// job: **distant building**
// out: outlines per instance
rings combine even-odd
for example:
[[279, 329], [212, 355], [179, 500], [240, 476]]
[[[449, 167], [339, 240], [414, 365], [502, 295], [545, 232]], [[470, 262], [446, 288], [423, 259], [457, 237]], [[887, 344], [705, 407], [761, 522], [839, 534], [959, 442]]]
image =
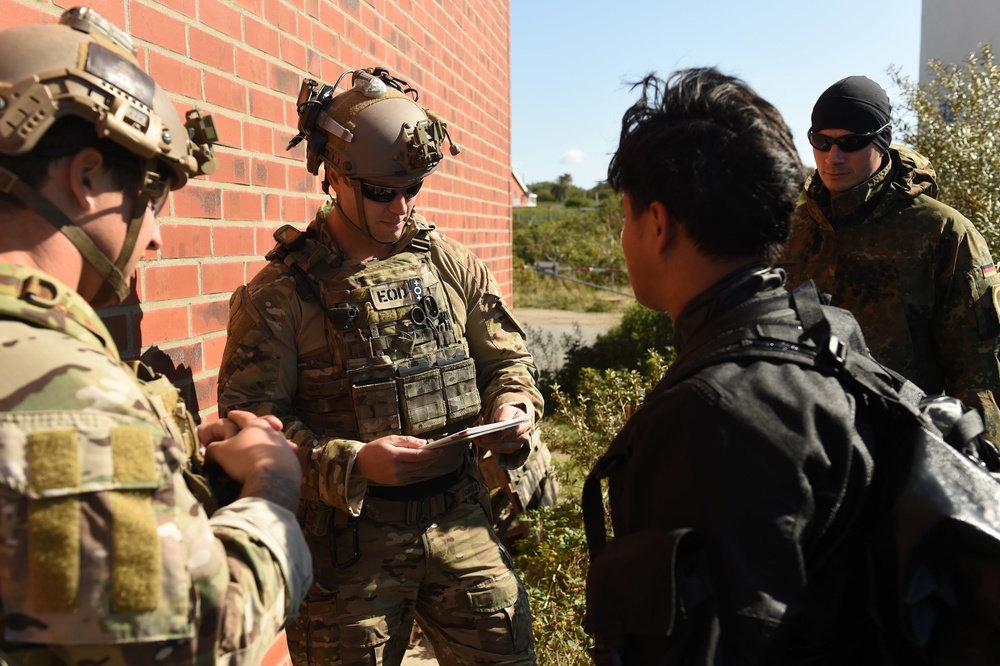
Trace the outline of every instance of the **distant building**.
[[537, 194], [531, 193], [521, 177], [515, 171], [511, 170], [510, 186], [512, 206], [516, 208], [521, 207], [533, 207], [537, 206]]
[[971, 52], [978, 51], [982, 43], [989, 42], [995, 51], [1000, 51], [1000, 3], [996, 0], [963, 0], [957, 4], [954, 0], [922, 0], [920, 59], [920, 83], [925, 83], [929, 80], [928, 61], [935, 60], [950, 64], [963, 64]]

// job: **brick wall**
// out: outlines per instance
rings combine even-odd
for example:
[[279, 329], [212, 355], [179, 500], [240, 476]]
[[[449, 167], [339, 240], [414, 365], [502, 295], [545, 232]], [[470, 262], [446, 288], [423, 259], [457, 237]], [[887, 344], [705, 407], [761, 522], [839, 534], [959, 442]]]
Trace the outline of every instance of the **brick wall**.
[[[262, 256], [273, 244], [272, 231], [286, 222], [304, 228], [324, 198], [304, 164], [304, 144], [285, 152], [297, 118], [293, 104], [304, 75], [332, 84], [345, 69], [382, 65], [420, 91], [420, 102], [443, 117], [462, 154], [447, 158], [417, 199], [418, 208], [444, 232], [471, 247], [489, 265], [509, 297], [512, 281], [510, 193], [509, 0], [137, 0], [92, 0], [88, 4], [134, 36], [142, 65], [172, 96], [181, 112], [195, 106], [214, 116], [221, 138], [219, 171], [174, 193], [161, 219], [163, 246], [157, 258], [149, 254], [137, 273], [136, 298], [101, 313], [126, 357], [144, 357], [185, 389], [188, 401], [207, 419], [216, 413], [216, 376], [224, 346], [229, 294], [263, 266]], [[55, 20], [62, 9], [85, 2], [0, 0], [0, 27]]]

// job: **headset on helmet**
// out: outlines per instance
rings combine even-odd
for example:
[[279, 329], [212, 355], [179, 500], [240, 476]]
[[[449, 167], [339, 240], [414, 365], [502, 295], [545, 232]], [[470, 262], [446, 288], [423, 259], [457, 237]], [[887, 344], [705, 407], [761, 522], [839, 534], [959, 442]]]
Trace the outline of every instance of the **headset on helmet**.
[[44, 135], [60, 118], [75, 116], [93, 124], [98, 137], [117, 144], [143, 161], [145, 176], [122, 251], [114, 264], [54, 205], [8, 170], [0, 167], [0, 190], [16, 197], [48, 219], [72, 240], [85, 258], [99, 270], [120, 301], [128, 294], [128, 277], [121, 273], [131, 256], [150, 197], [183, 187], [189, 177], [211, 173], [218, 166], [211, 147], [218, 139], [212, 119], [192, 110], [183, 122], [165, 92], [138, 66], [131, 37], [89, 8], [74, 8], [64, 13], [57, 24], [23, 26], [0, 31], [0, 154], [16, 157], [30, 154]]

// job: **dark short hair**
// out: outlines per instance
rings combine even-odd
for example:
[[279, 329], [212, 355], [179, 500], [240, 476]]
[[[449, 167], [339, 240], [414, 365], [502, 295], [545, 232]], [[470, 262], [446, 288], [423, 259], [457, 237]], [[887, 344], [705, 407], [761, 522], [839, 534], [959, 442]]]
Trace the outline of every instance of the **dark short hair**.
[[789, 233], [791, 219], [801, 185], [802, 166], [789, 129], [775, 107], [755, 93], [746, 83], [710, 67], [676, 71], [664, 80], [651, 73], [632, 87], [641, 89], [641, 97], [623, 116], [619, 145], [610, 162], [607, 178], [616, 191], [628, 193], [636, 215], [658, 200], [682, 225], [701, 253], [716, 258], [757, 257], [775, 262]]
[[[37, 190], [47, 182], [50, 165], [56, 160], [74, 155], [85, 148], [93, 147], [102, 153], [111, 172], [114, 184], [128, 195], [137, 194], [143, 179], [140, 158], [123, 147], [109, 140], [98, 137], [92, 123], [75, 116], [67, 116], [55, 122], [30, 153], [20, 156], [0, 155], [0, 165], [13, 173], [27, 185]], [[25, 204], [12, 195], [0, 193], [0, 201], [12, 207], [25, 208]]]

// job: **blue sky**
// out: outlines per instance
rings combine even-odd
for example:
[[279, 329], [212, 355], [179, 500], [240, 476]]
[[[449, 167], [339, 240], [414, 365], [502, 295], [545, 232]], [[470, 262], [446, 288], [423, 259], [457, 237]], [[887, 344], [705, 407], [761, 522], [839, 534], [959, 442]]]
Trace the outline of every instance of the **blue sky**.
[[569, 172], [575, 185], [588, 188], [605, 178], [609, 157], [616, 147], [622, 113], [638, 98], [628, 85], [653, 70], [663, 75], [682, 67], [712, 66], [743, 79], [779, 109], [792, 130], [805, 164], [814, 165], [806, 137], [813, 103], [827, 86], [848, 75], [862, 74], [882, 84], [895, 105], [900, 95], [887, 72], [891, 65], [915, 81], [919, 76], [921, 0], [844, 0], [826, 4], [786, 0], [511, 0], [512, 166], [529, 183], [554, 179]]

